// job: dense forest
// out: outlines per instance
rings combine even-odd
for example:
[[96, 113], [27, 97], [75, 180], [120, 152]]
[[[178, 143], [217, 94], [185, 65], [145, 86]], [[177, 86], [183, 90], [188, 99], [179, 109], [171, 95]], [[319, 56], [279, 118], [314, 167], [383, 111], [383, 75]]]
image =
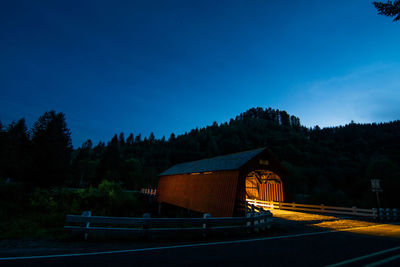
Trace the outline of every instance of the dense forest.
[[153, 134], [149, 136], [117, 134], [107, 143], [101, 142], [95, 145], [88, 139], [79, 149], [72, 149], [70, 133], [64, 113], [47, 112], [40, 117], [29, 131], [23, 118], [6, 126], [0, 124], [0, 177], [3, 182], [14, 182], [28, 184], [34, 187], [52, 187], [57, 186], [80, 187], [96, 186], [104, 180], [120, 182], [125, 189], [137, 189], [148, 186], [154, 188], [157, 184], [157, 174], [177, 163], [195, 160], [267, 146], [288, 170], [288, 175], [285, 179], [292, 201], [306, 203], [370, 207], [376, 205], [376, 196], [371, 191], [370, 179], [380, 179], [383, 188], [382, 199], [383, 205], [387, 207], [397, 207], [400, 203], [400, 131], [400, 121], [366, 124], [351, 123], [345, 126], [322, 128], [316, 126], [312, 129], [304, 127], [300, 124], [300, 119], [281, 110], [257, 108], [252, 108], [227, 122], [220, 124], [215, 122], [210, 126], [199, 129], [194, 129], [181, 135], [158, 139]]

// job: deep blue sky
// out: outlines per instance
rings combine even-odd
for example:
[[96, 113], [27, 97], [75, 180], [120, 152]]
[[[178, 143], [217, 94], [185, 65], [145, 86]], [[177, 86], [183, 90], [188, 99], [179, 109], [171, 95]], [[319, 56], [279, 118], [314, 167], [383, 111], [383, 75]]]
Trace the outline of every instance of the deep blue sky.
[[147, 135], [152, 131], [159, 137], [182, 133], [196, 127], [203, 127], [215, 121], [223, 122], [252, 107], [271, 107], [285, 110], [299, 117], [305, 126], [331, 126], [345, 124], [353, 120], [357, 122], [378, 122], [400, 119], [400, 23], [394, 23], [391, 18], [379, 16], [369, 0], [322, 1], [162, 1], [30, 1], [3, 1], [0, 6], [0, 119], [4, 124], [25, 116], [29, 127], [44, 112], [52, 109], [66, 114], [75, 147], [90, 137], [96, 143], [100, 140], [106, 141], [119, 132]]

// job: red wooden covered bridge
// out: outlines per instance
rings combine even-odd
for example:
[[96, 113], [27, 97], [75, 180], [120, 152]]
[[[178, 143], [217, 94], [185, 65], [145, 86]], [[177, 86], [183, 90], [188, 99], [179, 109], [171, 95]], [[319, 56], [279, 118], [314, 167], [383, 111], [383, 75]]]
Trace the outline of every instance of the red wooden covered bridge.
[[179, 164], [172, 167], [159, 175], [158, 196], [159, 203], [166, 203], [196, 211], [198, 212], [209, 213], [214, 217], [222, 217], [241, 216], [244, 212], [243, 208], [246, 198], [270, 201], [276, 201], [283, 202], [285, 199], [284, 188], [282, 178], [285, 174], [285, 170], [281, 165], [271, 154], [266, 148], [259, 149], [212, 158]]

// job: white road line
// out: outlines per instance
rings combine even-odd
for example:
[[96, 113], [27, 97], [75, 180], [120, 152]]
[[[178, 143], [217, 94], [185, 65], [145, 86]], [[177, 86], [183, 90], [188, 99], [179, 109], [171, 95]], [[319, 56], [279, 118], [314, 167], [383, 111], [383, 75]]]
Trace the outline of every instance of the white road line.
[[362, 256], [355, 258], [351, 259], [336, 263], [336, 264], [329, 265], [326, 267], [331, 267], [340, 266], [358, 261], [372, 257], [380, 255], [386, 253], [398, 250], [400, 250], [400, 246], [380, 251]]
[[230, 244], [245, 243], [259, 241], [278, 239], [290, 238], [306, 236], [318, 235], [331, 233], [342, 232], [349, 232], [346, 230], [354, 229], [358, 229], [386, 225], [384, 224], [380, 224], [378, 225], [374, 225], [349, 228], [334, 230], [315, 232], [299, 234], [289, 235], [270, 237], [251, 239], [239, 240], [202, 243], [191, 244], [170, 246], [145, 248], [139, 249], [122, 250], [110, 251], [90, 252], [84, 253], [60, 254], [52, 255], [30, 256], [12, 257], [6, 257], [0, 258], [0, 261], [11, 260], [38, 259], [48, 258], [67, 257], [84, 256], [101, 255], [123, 253], [127, 253], [149, 251], [160, 250], [180, 248], [195, 247], [217, 245]]
[[306, 236], [334, 233], [336, 231], [322, 231], [320, 232], [315, 232], [299, 234], [289, 235], [270, 237], [251, 239], [239, 240], [202, 243], [191, 244], [170, 246], [135, 249], [124, 250], [108, 251], [94, 252], [80, 253], [64, 254], [52, 255], [32, 256], [12, 257], [8, 257], [0, 258], [0, 261], [11, 260], [39, 259], [50, 258], [66, 257], [85, 256], [104, 255], [111, 254], [124, 253], [141, 252], [148, 251], [161, 250], [181, 248], [196, 247], [218, 245], [244, 243], [259, 241], [278, 239], [290, 238]]
[[364, 266], [367, 267], [373, 267], [388, 263], [389, 262], [400, 258], [400, 254], [387, 258], [383, 259], [384, 260], [377, 261], [367, 265]]

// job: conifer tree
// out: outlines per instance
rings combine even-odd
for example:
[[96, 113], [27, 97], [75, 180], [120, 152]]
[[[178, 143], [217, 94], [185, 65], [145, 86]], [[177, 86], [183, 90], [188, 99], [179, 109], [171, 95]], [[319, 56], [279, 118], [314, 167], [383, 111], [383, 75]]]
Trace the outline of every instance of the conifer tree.
[[373, 3], [375, 7], [378, 11], [378, 14], [387, 16], [392, 17], [394, 17], [393, 21], [397, 21], [400, 20], [400, 0], [397, 0], [393, 1], [387, 1], [386, 3], [380, 2], [373, 2]]
[[32, 144], [33, 150], [34, 170], [33, 174], [35, 183], [42, 186], [48, 186], [61, 184], [65, 181], [69, 174], [70, 168], [70, 162], [72, 147], [71, 134], [69, 128], [68, 130], [64, 113], [57, 113], [52, 110], [43, 114], [34, 125], [32, 129]]

